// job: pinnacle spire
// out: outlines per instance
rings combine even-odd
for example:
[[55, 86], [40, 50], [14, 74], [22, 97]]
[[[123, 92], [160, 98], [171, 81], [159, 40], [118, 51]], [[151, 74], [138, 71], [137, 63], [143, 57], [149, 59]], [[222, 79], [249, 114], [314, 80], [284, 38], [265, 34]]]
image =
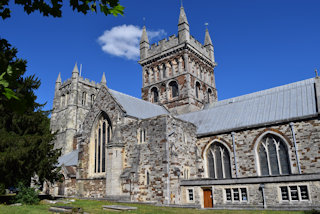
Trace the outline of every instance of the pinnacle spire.
[[56, 82], [57, 83], [61, 83], [61, 73], [59, 72]]
[[141, 41], [140, 39], [140, 44], [144, 42], [148, 43], [149, 45], [149, 42], [147, 34], [146, 28], [144, 25], [142, 32]]
[[204, 46], [211, 45], [212, 45], [212, 42], [208, 29], [206, 29], [205, 36]]
[[106, 85], [107, 81], [106, 83], [106, 80], [105, 74], [104, 71], [101, 79], [101, 82], [99, 83]]
[[79, 76], [79, 72], [77, 64], [77, 63], [76, 61], [74, 68], [72, 72], [72, 79], [77, 79]]
[[77, 62], [76, 62], [73, 70], [72, 73], [78, 73], [79, 75], [78, 65], [77, 67]]
[[184, 23], [189, 24], [187, 20], [187, 17], [185, 12], [184, 9], [183, 5], [181, 4], [180, 12], [179, 21], [178, 25], [179, 23], [179, 25]]

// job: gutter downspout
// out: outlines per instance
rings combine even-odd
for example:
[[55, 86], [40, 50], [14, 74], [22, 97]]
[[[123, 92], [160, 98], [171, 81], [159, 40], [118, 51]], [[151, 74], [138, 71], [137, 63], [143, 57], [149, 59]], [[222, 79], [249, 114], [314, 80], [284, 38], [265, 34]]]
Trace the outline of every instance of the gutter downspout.
[[262, 190], [263, 204], [263, 208], [266, 209], [267, 207], [265, 193], [264, 188], [265, 188], [264, 184], [260, 184], [261, 192]]
[[236, 178], [238, 178], [238, 173], [237, 160], [236, 156], [235, 141], [235, 136], [234, 138], [235, 132], [231, 132], [232, 137], [233, 149], [234, 157], [234, 161], [236, 173]]
[[301, 170], [300, 163], [299, 159], [297, 146], [296, 141], [294, 127], [294, 123], [292, 122], [288, 125], [290, 125], [291, 130], [294, 143], [295, 151], [297, 162], [299, 174], [301, 174]]
[[167, 137], [166, 142], [166, 157], [167, 165], [166, 163], [167, 167], [166, 166], [167, 170], [166, 169], [167, 176], [167, 185], [166, 189], [167, 193], [165, 198], [167, 199], [165, 200], [167, 205], [171, 204], [170, 203], [170, 159], [169, 154], [170, 156], [169, 147], [169, 137], [173, 134], [175, 133], [173, 132], [169, 134], [168, 133], [168, 116], [166, 119], [166, 139]]

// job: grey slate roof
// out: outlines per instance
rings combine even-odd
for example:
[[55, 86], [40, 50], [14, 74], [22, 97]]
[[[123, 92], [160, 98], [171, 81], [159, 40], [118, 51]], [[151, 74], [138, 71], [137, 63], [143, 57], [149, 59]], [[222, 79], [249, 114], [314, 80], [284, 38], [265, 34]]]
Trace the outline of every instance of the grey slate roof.
[[163, 107], [143, 100], [124, 94], [120, 92], [109, 89], [114, 98], [115, 98], [124, 109], [126, 111], [127, 115], [142, 119], [148, 118], [164, 114], [168, 114], [168, 111]]
[[64, 155], [60, 157], [59, 156], [58, 163], [59, 161], [58, 166], [63, 166], [61, 165], [68, 166], [72, 166], [77, 165], [78, 161], [78, 150], [73, 150], [73, 151]]
[[203, 111], [194, 112], [178, 116], [180, 119], [191, 122], [197, 126], [197, 134], [201, 135], [222, 133], [245, 128], [274, 123], [309, 117], [317, 115], [314, 85], [314, 78], [305, 80], [249, 94], [237, 97], [216, 102], [208, 106]]

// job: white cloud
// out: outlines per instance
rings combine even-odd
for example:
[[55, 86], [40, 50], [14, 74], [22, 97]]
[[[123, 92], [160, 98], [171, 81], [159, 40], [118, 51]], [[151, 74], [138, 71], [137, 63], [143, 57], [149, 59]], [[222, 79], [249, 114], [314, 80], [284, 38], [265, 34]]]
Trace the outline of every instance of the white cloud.
[[[140, 54], [139, 51], [139, 47], [140, 39], [142, 32], [142, 28], [132, 25], [120, 25], [122, 26], [117, 26], [105, 31], [98, 39], [103, 51], [109, 54], [117, 56], [126, 58], [132, 60], [137, 60]], [[166, 35], [166, 32], [163, 30], [159, 30], [157, 31], [147, 31], [149, 40], [160, 37]]]

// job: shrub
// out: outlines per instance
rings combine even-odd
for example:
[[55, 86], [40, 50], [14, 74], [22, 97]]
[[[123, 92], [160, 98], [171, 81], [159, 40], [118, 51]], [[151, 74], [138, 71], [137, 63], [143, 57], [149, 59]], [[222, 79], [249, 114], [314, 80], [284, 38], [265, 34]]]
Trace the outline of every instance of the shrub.
[[5, 186], [3, 183], [0, 183], [0, 195], [4, 195], [6, 193]]
[[19, 191], [15, 198], [15, 202], [17, 203], [28, 204], [38, 204], [40, 200], [39, 201], [38, 195], [38, 191], [37, 191], [33, 188], [24, 186], [21, 182], [18, 186]]

